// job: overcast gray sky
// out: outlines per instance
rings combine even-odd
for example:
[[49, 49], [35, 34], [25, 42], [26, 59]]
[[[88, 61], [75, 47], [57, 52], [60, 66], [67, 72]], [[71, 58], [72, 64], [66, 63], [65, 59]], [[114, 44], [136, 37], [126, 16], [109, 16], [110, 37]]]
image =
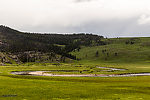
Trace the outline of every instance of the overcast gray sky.
[[21, 31], [34, 32], [39, 32], [60, 33], [78, 33], [82, 32], [91, 33], [95, 33], [109, 37], [126, 36], [150, 36], [150, 0], [0, 0], [0, 24], [6, 25], [13, 28], [17, 29]]

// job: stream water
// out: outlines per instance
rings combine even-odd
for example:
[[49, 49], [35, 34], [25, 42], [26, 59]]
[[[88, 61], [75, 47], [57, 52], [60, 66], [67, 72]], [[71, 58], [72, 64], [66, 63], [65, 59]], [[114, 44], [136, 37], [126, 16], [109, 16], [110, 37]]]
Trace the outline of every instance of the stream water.
[[[102, 70], [102, 71], [123, 71], [128, 69], [110, 68], [110, 67], [97, 67], [98, 68], [106, 69], [106, 70]], [[107, 69], [109, 69], [107, 70]]]
[[[103, 74], [54, 74], [50, 72], [76, 72], [79, 70], [54, 70], [52, 71], [19, 71], [11, 72], [11, 74], [20, 75], [26, 75], [41, 76], [53, 76], [68, 77], [124, 77], [139, 76], [150, 76], [150, 73], [133, 73], [119, 74], [113, 74], [109, 75]], [[96, 67], [99, 68], [105, 68], [109, 69], [106, 71], [122, 71], [127, 69], [108, 68], [109, 67]], [[87, 71], [86, 69], [85, 71]]]

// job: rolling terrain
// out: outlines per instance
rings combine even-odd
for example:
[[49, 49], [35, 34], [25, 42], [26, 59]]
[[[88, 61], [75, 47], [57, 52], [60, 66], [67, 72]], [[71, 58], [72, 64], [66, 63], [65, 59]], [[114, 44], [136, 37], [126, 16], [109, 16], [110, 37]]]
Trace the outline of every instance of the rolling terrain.
[[[148, 37], [140, 37], [136, 38], [120, 38], [104, 39], [104, 40], [107, 44], [108, 45], [101, 46], [87, 47], [83, 46], [80, 50], [78, 53], [78, 51], [72, 52], [70, 53], [72, 54], [76, 56], [77, 56], [77, 58], [81, 59], [80, 63], [98, 65], [105, 66], [122, 68], [126, 68], [130, 70], [132, 72], [149, 72], [150, 70], [150, 66], [149, 68], [150, 62], [150, 53], [149, 55], [150, 49], [150, 38]], [[98, 52], [98, 55], [95, 54]]]
[[[11, 29], [7, 27], [1, 26], [0, 31], [1, 48], [0, 57], [1, 61], [0, 72], [0, 100], [149, 100], [150, 96], [150, 76], [136, 76], [114, 77], [113, 75], [122, 75], [136, 73], [150, 73], [150, 37], [113, 38], [104, 38], [100, 36], [88, 34], [70, 35], [54, 35], [43, 34], [45, 35], [38, 34], [24, 33]], [[46, 71], [48, 72], [41, 75], [42, 76], [31, 75], [25, 74], [34, 71]], [[89, 75], [93, 77], [72, 77], [56, 76], [58, 75], [82, 75], [80, 76]], [[25, 73], [21, 75], [11, 74], [14, 72], [20, 72], [20, 71]], [[111, 77], [97, 77], [98, 75], [103, 76], [112, 75]], [[54, 76], [44, 76], [44, 74], [50, 74]], [[25, 45], [29, 43], [33, 44], [31, 46]], [[112, 70], [116, 68], [123, 70]], [[54, 37], [56, 41], [52, 41]], [[4, 33], [7, 34], [5, 37]], [[11, 37], [10, 39], [7, 37]]]

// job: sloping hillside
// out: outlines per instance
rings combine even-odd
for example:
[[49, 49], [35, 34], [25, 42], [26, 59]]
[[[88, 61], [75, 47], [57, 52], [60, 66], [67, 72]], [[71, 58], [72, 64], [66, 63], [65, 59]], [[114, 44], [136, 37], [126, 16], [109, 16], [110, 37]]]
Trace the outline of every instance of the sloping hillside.
[[[27, 53], [25, 52], [35, 52], [34, 56], [35, 55], [39, 52], [44, 55], [50, 55], [49, 58], [53, 56], [54, 59], [57, 55], [61, 56], [60, 59], [68, 58], [77, 60], [76, 59], [76, 57], [68, 53], [76, 49], [78, 49], [79, 50], [81, 46], [100, 45], [104, 45], [106, 44], [102, 41], [101, 41], [103, 38], [103, 36], [101, 36], [90, 34], [51, 34], [44, 34], [30, 33], [26, 33], [15, 30], [5, 26], [0, 25], [0, 52], [7, 53], [9, 56], [10, 52], [11, 54], [17, 56], [17, 59], [24, 61], [28, 61], [30, 60], [27, 60], [27, 57], [30, 57], [31, 54]], [[31, 55], [31, 61], [35, 61], [36, 56], [32, 57]], [[29, 54], [26, 57], [25, 55]], [[34, 57], [34, 60], [33, 59]]]
[[107, 44], [108, 45], [99, 46], [87, 47], [83, 46], [80, 50], [80, 51], [75, 50], [77, 51], [70, 53], [72, 54], [76, 56], [78, 56], [76, 57], [82, 60], [80, 61], [87, 61], [99, 63], [103, 62], [122, 63], [126, 62], [131, 63], [145, 62], [149, 63], [150, 61], [150, 38], [146, 37], [144, 39], [144, 37], [142, 38], [120, 38], [108, 39], [104, 39], [104, 40]]

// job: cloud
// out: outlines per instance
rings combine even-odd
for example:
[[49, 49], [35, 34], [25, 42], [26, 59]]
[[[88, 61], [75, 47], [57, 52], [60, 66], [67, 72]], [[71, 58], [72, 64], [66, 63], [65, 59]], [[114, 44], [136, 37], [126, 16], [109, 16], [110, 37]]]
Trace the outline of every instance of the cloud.
[[146, 14], [142, 15], [141, 15], [139, 20], [138, 21], [139, 24], [141, 25], [146, 24], [150, 24], [150, 15], [144, 15]]
[[94, 1], [96, 0], [75, 0], [75, 2], [89, 2]]
[[76, 2], [84, 2], [82, 3], [75, 3], [74, 0], [0, 0], [0, 8], [1, 6], [0, 13], [0, 24], [2, 24], [10, 26], [10, 27], [18, 29], [22, 31], [41, 32], [50, 32], [69, 33], [73, 33], [84, 32], [101, 34], [105, 36], [113, 37], [118, 36], [149, 36], [150, 30], [148, 27], [150, 26], [150, 5], [149, 7], [150, 1], [148, 0], [76, 0]]

